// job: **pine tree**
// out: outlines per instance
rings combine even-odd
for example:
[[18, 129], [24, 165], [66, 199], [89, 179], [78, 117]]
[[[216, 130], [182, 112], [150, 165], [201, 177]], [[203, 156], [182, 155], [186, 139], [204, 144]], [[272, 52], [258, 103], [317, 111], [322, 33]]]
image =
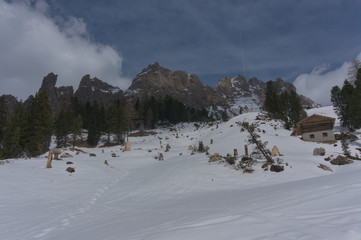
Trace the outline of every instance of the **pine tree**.
[[14, 158], [19, 157], [23, 155], [24, 149], [24, 128], [26, 125], [26, 115], [24, 110], [24, 106], [22, 102], [21, 102], [16, 105], [14, 117], [11, 120], [10, 124], [8, 125], [4, 135], [3, 143], [3, 147], [0, 154], [2, 158]]
[[262, 142], [259, 135], [255, 132], [258, 127], [257, 123], [253, 123], [251, 124], [248, 122], [244, 122], [246, 121], [242, 122], [237, 122], [238, 125], [242, 127], [249, 133], [248, 141], [251, 145], [252, 144], [256, 145], [256, 149], [260, 151], [267, 161], [268, 162], [272, 163], [274, 162], [270, 154], [270, 151], [266, 148], [267, 144], [267, 142]]
[[361, 67], [361, 62], [357, 59], [353, 59], [351, 62], [351, 64], [348, 71], [348, 81], [350, 82], [354, 82], [356, 80], [358, 72]]
[[75, 146], [75, 144], [78, 137], [82, 138], [81, 137], [82, 129], [82, 124], [83, 126], [81, 115], [76, 116], [78, 117], [73, 118], [73, 121], [71, 125], [71, 129], [70, 133], [72, 134], [72, 144], [74, 148]]
[[7, 105], [4, 97], [2, 95], [0, 98], [0, 150], [2, 144], [5, 131], [5, 130], [7, 123]]
[[52, 111], [45, 91], [41, 91], [37, 93], [32, 102], [29, 111], [27, 121], [27, 125], [25, 131], [25, 149], [30, 156], [37, 156], [44, 153], [49, 149], [51, 137], [53, 129], [52, 116]]
[[57, 143], [57, 147], [61, 148], [62, 147], [66, 147], [68, 142], [68, 136], [71, 132], [71, 130], [74, 119], [73, 113], [69, 110], [66, 110], [62, 109], [59, 114], [58, 118], [56, 119], [55, 126], [55, 131]]
[[88, 110], [87, 108], [88, 122], [88, 127], [87, 125], [88, 134], [87, 143], [92, 146], [96, 146], [97, 145], [101, 135], [101, 130], [103, 129], [104, 119], [105, 118], [102, 118], [101, 112], [99, 108], [98, 103], [95, 101], [92, 106], [89, 106]]
[[264, 110], [268, 112], [272, 117], [276, 117], [276, 115], [280, 112], [279, 105], [279, 99], [277, 95], [277, 93], [272, 81], [268, 81], [266, 84], [266, 88], [264, 106]]

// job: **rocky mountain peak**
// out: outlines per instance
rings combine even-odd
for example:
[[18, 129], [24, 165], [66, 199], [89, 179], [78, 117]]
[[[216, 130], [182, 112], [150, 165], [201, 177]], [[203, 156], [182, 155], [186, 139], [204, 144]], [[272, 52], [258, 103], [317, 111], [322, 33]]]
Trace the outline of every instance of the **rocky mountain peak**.
[[45, 91], [48, 97], [48, 99], [52, 107], [53, 111], [53, 115], [56, 115], [61, 111], [62, 107], [68, 106], [70, 104], [73, 93], [73, 87], [70, 86], [57, 88], [56, 86], [58, 75], [55, 74], [51, 72], [46, 76], [43, 79], [42, 84], [39, 90], [40, 91]]
[[46, 76], [43, 79], [42, 84], [40, 88], [40, 90], [44, 90], [48, 93], [49, 92], [54, 92], [58, 76], [51, 72]]
[[103, 104], [107, 105], [110, 101], [114, 101], [123, 98], [123, 91], [118, 87], [113, 86], [95, 77], [91, 78], [89, 74], [87, 74], [82, 77], [77, 90], [74, 95], [79, 99], [79, 101], [84, 103], [88, 102], [92, 103], [96, 100], [98, 104]]

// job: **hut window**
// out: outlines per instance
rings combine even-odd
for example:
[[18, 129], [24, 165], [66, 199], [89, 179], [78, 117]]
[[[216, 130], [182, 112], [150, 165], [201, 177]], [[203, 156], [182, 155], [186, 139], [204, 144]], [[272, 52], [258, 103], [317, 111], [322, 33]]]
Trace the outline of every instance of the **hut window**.
[[310, 139], [314, 139], [315, 137], [315, 135], [314, 134], [310, 134]]
[[322, 133], [323, 137], [328, 137], [328, 133], [327, 132], [323, 132], [325, 133]]

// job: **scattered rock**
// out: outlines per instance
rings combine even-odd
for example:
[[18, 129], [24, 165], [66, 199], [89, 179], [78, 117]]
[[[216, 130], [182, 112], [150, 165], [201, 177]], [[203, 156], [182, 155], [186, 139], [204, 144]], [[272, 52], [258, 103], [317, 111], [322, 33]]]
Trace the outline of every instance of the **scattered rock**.
[[153, 151], [149, 149], [148, 152], [149, 153]]
[[108, 161], [106, 159], [104, 162], [105, 165], [109, 166]]
[[334, 171], [329, 167], [323, 164], [319, 164], [319, 166], [318, 167], [324, 170], [332, 172]]
[[66, 152], [65, 152], [59, 157], [64, 158], [71, 158], [74, 156], [70, 154]]
[[75, 171], [75, 169], [71, 167], [69, 167], [65, 170], [70, 173], [76, 172]]
[[284, 170], [284, 167], [280, 165], [272, 165], [271, 164], [270, 171], [276, 172], [280, 172]]
[[189, 151], [193, 151], [194, 150], [192, 145], [189, 145], [188, 149]]
[[114, 153], [112, 153], [111, 155], [112, 157], [116, 157], [118, 156]]
[[315, 148], [313, 152], [313, 155], [318, 156], [324, 156], [326, 152], [324, 148], [320, 147], [321, 148]]
[[275, 144], [274, 147], [273, 147], [271, 152], [271, 156], [280, 156], [281, 155], [277, 146]]
[[164, 159], [164, 157], [162, 153], [159, 153], [158, 157], [159, 161], [165, 160]]
[[253, 173], [254, 171], [254, 169], [247, 169], [247, 168], [243, 170], [243, 173]]
[[215, 153], [209, 157], [209, 162], [214, 162], [222, 160], [223, 158], [219, 153]]
[[68, 164], [66, 165], [73, 164], [73, 162], [69, 161], [65, 163]]
[[169, 152], [170, 148], [171, 148], [169, 144], [167, 144], [166, 147], [165, 152]]
[[125, 142], [125, 147], [124, 151], [131, 151], [131, 143], [129, 140]]
[[180, 157], [183, 153], [179, 153]]
[[89, 153], [89, 156], [92, 157], [96, 157], [96, 154], [92, 153]]
[[334, 165], [344, 165], [353, 163], [353, 160], [348, 159], [346, 156], [343, 156], [339, 155], [334, 159], [329, 162]]
[[329, 157], [323, 159], [326, 161], [330, 161], [332, 159]]
[[54, 154], [54, 158], [52, 159], [57, 160], [62, 160], [60, 159], [59, 158], [59, 154], [61, 154], [62, 150], [59, 148], [55, 149], [53, 149], [52, 152]]
[[267, 168], [268, 166], [272, 165], [272, 163], [268, 161], [262, 165], [262, 168]]

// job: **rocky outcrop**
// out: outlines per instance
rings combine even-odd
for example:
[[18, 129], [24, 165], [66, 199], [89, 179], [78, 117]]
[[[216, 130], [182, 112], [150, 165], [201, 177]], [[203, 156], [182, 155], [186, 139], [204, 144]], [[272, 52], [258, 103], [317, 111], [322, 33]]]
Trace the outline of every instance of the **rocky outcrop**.
[[90, 79], [90, 75], [85, 75], [81, 80], [78, 88], [75, 93], [75, 97], [77, 97], [80, 102], [84, 103], [88, 102], [92, 104], [95, 100], [99, 105], [107, 106], [110, 102], [118, 100], [123, 98], [123, 91], [118, 87], [112, 86], [107, 83], [102, 81], [95, 77]]
[[209, 106], [213, 103], [214, 90], [211, 88], [204, 85], [196, 74], [188, 74], [184, 71], [176, 71], [172, 72], [171, 70], [164, 68], [157, 63], [149, 65], [144, 69], [134, 78], [130, 87], [125, 93], [125, 96], [133, 102], [140, 98], [153, 96], [157, 99], [161, 99], [167, 96], [167, 95], [189, 106], [200, 108], [203, 108]]
[[11, 95], [2, 95], [0, 97], [4, 99], [5, 106], [6, 108], [6, 116], [7, 122], [14, 116], [16, 107], [18, 103], [17, 98]]
[[48, 75], [43, 78], [42, 84], [39, 90], [40, 91], [45, 91], [47, 94], [50, 105], [51, 104], [53, 111], [53, 115], [56, 115], [55, 116], [60, 112], [62, 108], [66, 108], [70, 106], [72, 97], [73, 95], [73, 87], [70, 86], [66, 87], [61, 87], [57, 88], [56, 85], [58, 76], [53, 73], [49, 73]]

